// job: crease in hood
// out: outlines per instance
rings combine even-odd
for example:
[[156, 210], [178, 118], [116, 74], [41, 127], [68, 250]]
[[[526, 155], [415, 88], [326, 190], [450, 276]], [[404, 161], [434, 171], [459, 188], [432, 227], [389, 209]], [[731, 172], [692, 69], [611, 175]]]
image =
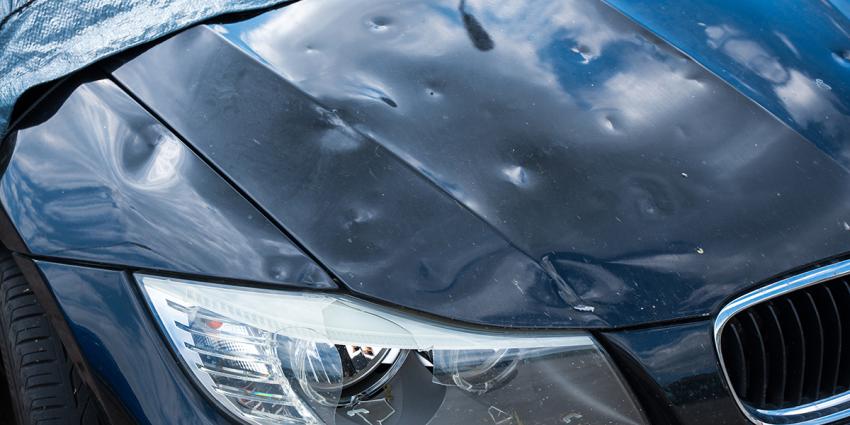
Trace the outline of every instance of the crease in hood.
[[[453, 319], [495, 326], [544, 327], [613, 327], [708, 316], [734, 295], [792, 271], [845, 255], [850, 249], [850, 179], [839, 155], [818, 140], [840, 147], [846, 140], [826, 131], [821, 139], [810, 137], [738, 87], [676, 43], [671, 44], [604, 3], [581, 1], [486, 2], [445, 0], [432, 2], [358, 1], [301, 2], [242, 21], [205, 26], [173, 38], [124, 63], [113, 75], [180, 133], [329, 268], [354, 293]], [[821, 91], [792, 90], [786, 99], [844, 101], [834, 77], [824, 77]], [[711, 22], [695, 23], [688, 34], [702, 34], [702, 50], [712, 50]], [[770, 76], [773, 62], [755, 54], [751, 66]], [[165, 76], [153, 78], [146, 71], [155, 67]], [[733, 50], [753, 45], [731, 40]], [[839, 132], [841, 115], [829, 115]], [[814, 67], [802, 74], [826, 73]]]

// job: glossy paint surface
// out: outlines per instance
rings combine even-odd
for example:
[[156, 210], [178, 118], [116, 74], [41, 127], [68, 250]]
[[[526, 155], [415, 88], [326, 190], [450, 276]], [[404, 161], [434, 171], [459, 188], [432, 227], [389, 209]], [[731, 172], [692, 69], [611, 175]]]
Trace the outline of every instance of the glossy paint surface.
[[726, 388], [714, 350], [712, 324], [709, 320], [700, 322], [665, 326], [656, 328], [605, 333], [604, 338], [629, 358], [628, 365], [638, 377], [639, 384], [632, 386], [644, 396], [645, 404], [654, 396], [658, 398], [652, 402], [658, 403], [663, 415], [655, 418], [653, 423], [673, 423], [685, 425], [725, 425], [750, 423], [739, 410]]
[[603, 3], [594, 1], [485, 2], [304, 1], [236, 23], [195, 28], [172, 38], [127, 61], [112, 74], [207, 157], [356, 293], [457, 320], [500, 326], [557, 327], [619, 326], [708, 315], [734, 294], [793, 269], [846, 253], [850, 247], [850, 179], [840, 163], [723, 81]]
[[801, 1], [793, 0], [751, 1], [726, 0], [698, 2], [658, 0], [648, 1], [622, 0], [605, 0], [671, 43], [755, 101], [814, 143], [846, 168], [850, 168], [850, 2], [843, 0]]
[[14, 149], [0, 184], [0, 201], [30, 252], [37, 255], [175, 272], [323, 288], [335, 287], [330, 277], [177, 138], [109, 80], [101, 79], [82, 83], [70, 82], [56, 90], [13, 135]]
[[37, 261], [37, 266], [47, 282], [67, 323], [71, 329], [76, 343], [95, 373], [132, 416], [136, 423], [141, 425], [192, 424], [234, 424], [219, 413], [190, 383], [161, 337], [154, 323], [150, 319], [145, 307], [134, 291], [135, 283], [123, 272]]

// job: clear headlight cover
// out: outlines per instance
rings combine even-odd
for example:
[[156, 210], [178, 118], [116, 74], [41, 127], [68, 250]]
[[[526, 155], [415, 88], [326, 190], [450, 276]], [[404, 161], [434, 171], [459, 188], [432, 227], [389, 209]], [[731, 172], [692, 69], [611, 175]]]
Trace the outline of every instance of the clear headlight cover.
[[201, 386], [224, 408], [249, 424], [351, 424], [370, 425], [421, 424], [441, 425], [470, 424], [644, 424], [644, 420], [623, 382], [592, 338], [585, 333], [497, 332], [465, 328], [427, 320], [343, 295], [256, 289], [139, 275], [138, 282], [170, 343]]

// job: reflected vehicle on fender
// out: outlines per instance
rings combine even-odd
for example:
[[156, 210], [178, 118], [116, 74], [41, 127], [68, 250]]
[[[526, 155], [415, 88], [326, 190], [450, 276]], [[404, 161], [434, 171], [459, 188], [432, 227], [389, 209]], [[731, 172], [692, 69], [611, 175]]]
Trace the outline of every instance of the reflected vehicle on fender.
[[19, 424], [496, 424], [840, 424], [850, 416], [850, 196], [850, 20], [842, 2], [731, 2], [535, 1], [531, 2], [306, 0], [277, 8], [214, 20], [101, 62], [33, 91], [18, 104], [13, 125], [2, 146], [0, 343], [13, 420]]

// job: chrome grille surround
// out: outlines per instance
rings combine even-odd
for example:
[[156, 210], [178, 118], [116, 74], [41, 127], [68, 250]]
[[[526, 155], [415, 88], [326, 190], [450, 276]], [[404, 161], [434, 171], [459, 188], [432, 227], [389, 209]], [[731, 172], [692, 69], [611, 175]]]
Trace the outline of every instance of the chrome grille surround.
[[818, 268], [779, 281], [757, 289], [734, 300], [721, 309], [714, 323], [714, 334], [715, 346], [725, 383], [737, 404], [747, 418], [758, 425], [819, 425], [826, 424], [850, 417], [850, 391], [797, 406], [775, 410], [759, 409], [747, 405], [736, 393], [726, 366], [722, 349], [722, 337], [724, 328], [733, 317], [749, 308], [787, 294], [806, 288], [850, 275], [850, 259]]

